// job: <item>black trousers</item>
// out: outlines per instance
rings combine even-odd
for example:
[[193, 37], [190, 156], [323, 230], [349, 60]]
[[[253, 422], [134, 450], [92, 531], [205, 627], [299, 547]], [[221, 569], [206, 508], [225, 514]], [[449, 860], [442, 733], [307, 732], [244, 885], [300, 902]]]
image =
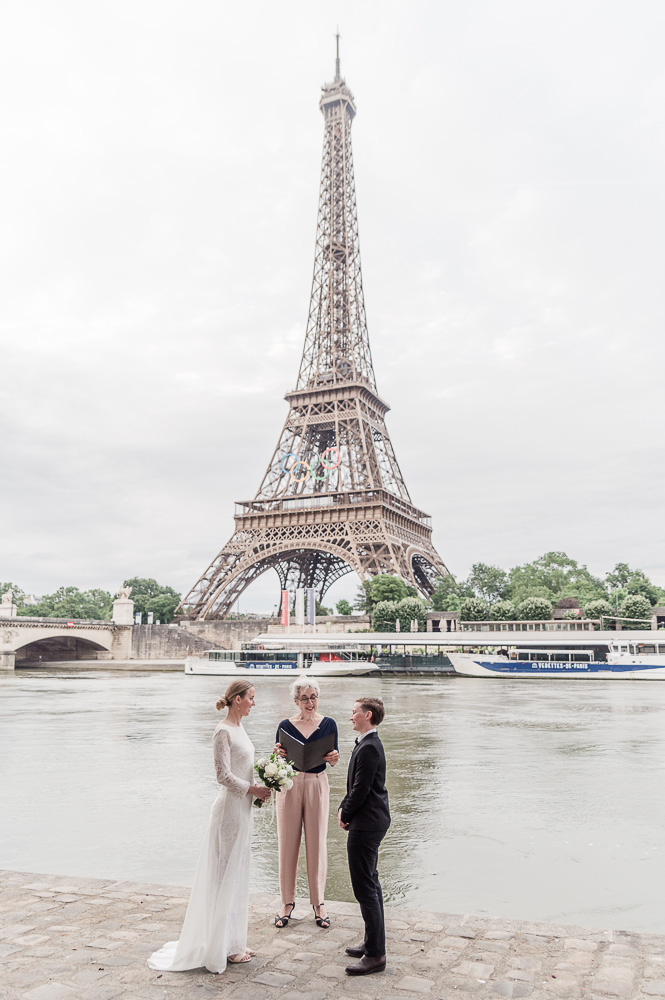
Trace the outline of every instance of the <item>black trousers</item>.
[[347, 844], [348, 860], [352, 886], [355, 897], [359, 904], [365, 925], [365, 953], [371, 957], [379, 957], [386, 954], [383, 897], [378, 875], [378, 853], [380, 845], [387, 831], [355, 831], [351, 829], [348, 834]]

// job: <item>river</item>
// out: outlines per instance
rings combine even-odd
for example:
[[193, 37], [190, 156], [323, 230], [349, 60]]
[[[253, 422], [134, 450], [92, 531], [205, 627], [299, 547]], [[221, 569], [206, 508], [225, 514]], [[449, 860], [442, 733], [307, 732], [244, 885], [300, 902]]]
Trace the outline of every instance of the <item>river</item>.
[[[424, 909], [665, 932], [664, 854], [665, 683], [639, 682], [387, 677], [323, 680], [320, 708], [339, 722], [343, 761], [330, 774], [333, 804], [341, 799], [353, 736], [347, 716], [356, 695], [379, 695], [386, 703], [386, 719], [380, 730], [388, 758], [388, 780], [393, 822], [380, 859], [385, 901]], [[210, 744], [211, 733], [220, 717], [213, 704], [226, 685], [224, 679], [171, 673], [136, 673], [43, 668], [0, 675], [0, 868], [190, 885], [216, 788]], [[277, 722], [293, 710], [286, 681], [270, 678], [257, 681], [256, 705], [245, 726], [259, 754], [271, 750]], [[276, 832], [270, 810], [256, 811], [253, 847], [252, 891], [277, 891]], [[330, 822], [328, 899], [352, 900], [345, 855], [345, 834], [336, 826], [334, 811]]]

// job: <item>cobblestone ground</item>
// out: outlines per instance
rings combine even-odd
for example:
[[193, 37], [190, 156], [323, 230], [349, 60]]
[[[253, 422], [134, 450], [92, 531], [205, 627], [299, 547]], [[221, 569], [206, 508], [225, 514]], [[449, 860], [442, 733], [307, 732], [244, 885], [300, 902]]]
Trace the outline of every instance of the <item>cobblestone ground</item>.
[[346, 976], [344, 947], [359, 940], [362, 924], [355, 904], [329, 903], [333, 926], [327, 931], [316, 928], [310, 906], [299, 902], [295, 911], [307, 915], [281, 931], [274, 928], [275, 898], [255, 895], [251, 900], [249, 942], [259, 953], [247, 966], [231, 966], [220, 977], [201, 971], [159, 975], [146, 967], [147, 956], [166, 941], [178, 938], [189, 890], [176, 887], [0, 871], [0, 999], [5, 1000], [210, 1000], [217, 997], [238, 1000], [413, 1000], [441, 1000], [468, 995], [481, 998], [528, 997], [537, 1000], [578, 997], [641, 1000], [665, 996], [665, 936], [501, 920], [391, 908], [386, 911], [388, 934], [388, 966], [386, 972], [356, 979]]

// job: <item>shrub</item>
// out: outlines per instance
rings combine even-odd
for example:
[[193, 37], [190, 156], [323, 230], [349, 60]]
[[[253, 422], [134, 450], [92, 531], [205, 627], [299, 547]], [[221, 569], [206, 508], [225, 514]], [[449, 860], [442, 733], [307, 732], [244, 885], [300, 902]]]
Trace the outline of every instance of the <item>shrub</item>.
[[552, 612], [552, 607], [551, 602], [541, 597], [531, 597], [525, 599], [517, 606], [516, 613], [518, 619], [527, 620], [546, 620], [551, 618]]
[[395, 623], [398, 616], [397, 607], [397, 602], [391, 601], [381, 601], [375, 605], [372, 611], [372, 626], [374, 631], [381, 632], [390, 632], [395, 631]]
[[599, 628], [605, 627], [608, 623], [603, 621], [603, 618], [611, 617], [614, 613], [612, 608], [607, 600], [598, 599], [587, 603], [584, 608], [584, 616], [588, 619], [596, 619], [600, 620]]
[[474, 597], [464, 599], [460, 602], [459, 617], [461, 621], [484, 621], [488, 620], [488, 609], [486, 604], [481, 598]]
[[648, 621], [632, 621], [621, 623], [625, 629], [650, 629], [651, 607], [650, 601], [645, 597], [639, 594], [629, 594], [622, 603], [620, 611], [621, 617], [629, 619], [648, 619]]
[[502, 600], [493, 605], [489, 609], [489, 616], [490, 620], [499, 620], [504, 621], [513, 620], [516, 614], [514, 604], [508, 600]]
[[407, 597], [397, 603], [396, 608], [398, 618], [399, 618], [401, 631], [410, 631], [411, 626], [411, 622], [414, 618], [418, 624], [418, 631], [426, 631], [427, 619], [427, 610], [424, 604], [419, 598]]

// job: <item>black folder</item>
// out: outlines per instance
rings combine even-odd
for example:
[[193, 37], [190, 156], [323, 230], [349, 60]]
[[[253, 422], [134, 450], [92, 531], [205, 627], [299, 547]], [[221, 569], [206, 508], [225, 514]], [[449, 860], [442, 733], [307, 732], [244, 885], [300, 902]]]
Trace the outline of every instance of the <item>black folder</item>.
[[293, 763], [294, 767], [299, 771], [309, 771], [325, 763], [323, 758], [335, 748], [335, 736], [334, 732], [320, 738], [307, 743], [303, 740], [295, 738], [280, 728], [279, 733], [279, 742], [286, 751], [286, 760]]

